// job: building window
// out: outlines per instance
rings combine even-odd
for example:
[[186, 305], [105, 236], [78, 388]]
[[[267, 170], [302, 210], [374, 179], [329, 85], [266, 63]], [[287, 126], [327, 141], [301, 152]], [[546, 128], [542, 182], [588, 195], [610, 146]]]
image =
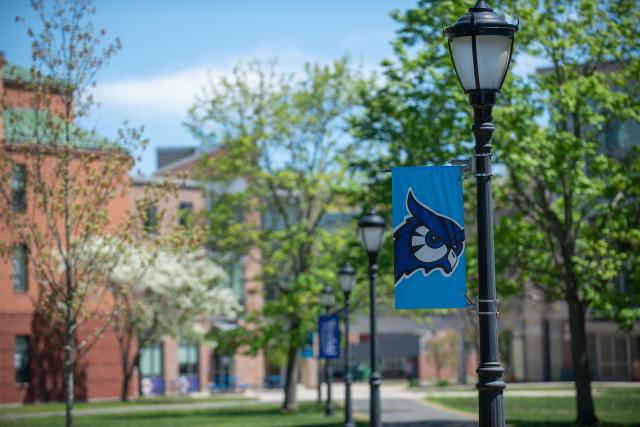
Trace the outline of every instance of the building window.
[[12, 254], [12, 279], [14, 291], [23, 292], [27, 292], [28, 282], [28, 250], [26, 244], [20, 244], [13, 247]]
[[193, 343], [184, 342], [180, 341], [178, 351], [179, 375], [198, 375], [198, 366], [199, 362], [198, 351], [198, 343]]
[[146, 231], [150, 233], [155, 234], [157, 231], [158, 224], [157, 223], [157, 218], [158, 214], [157, 210], [157, 206], [151, 205], [146, 209], [145, 222], [144, 226]]
[[15, 382], [19, 384], [28, 383], [29, 381], [29, 336], [15, 336], [14, 358], [15, 378]]
[[14, 164], [11, 177], [12, 205], [12, 210], [15, 212], [26, 212], [26, 168], [24, 164]]
[[229, 286], [234, 292], [240, 303], [244, 305], [245, 297], [245, 265], [244, 258], [240, 258], [231, 262], [227, 264], [226, 271], [229, 282]]
[[141, 349], [139, 367], [141, 377], [163, 377], [163, 351], [161, 343], [155, 343]]
[[189, 202], [180, 202], [179, 207], [179, 224], [182, 226], [186, 226], [191, 224], [192, 215], [193, 211], [193, 203]]

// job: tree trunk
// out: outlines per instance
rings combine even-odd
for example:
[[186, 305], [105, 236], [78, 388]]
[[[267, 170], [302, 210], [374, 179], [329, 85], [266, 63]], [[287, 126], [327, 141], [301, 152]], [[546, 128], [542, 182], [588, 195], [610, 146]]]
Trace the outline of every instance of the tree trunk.
[[133, 361], [129, 364], [128, 355], [128, 351], [122, 355], [123, 359], [122, 361], [123, 373], [123, 381], [121, 389], [121, 401], [125, 402], [129, 400], [129, 391], [130, 383], [135, 368], [138, 364], [139, 359], [140, 355], [139, 351], [137, 351]]
[[65, 412], [66, 416], [66, 427], [73, 427], [73, 415], [74, 393], [74, 374], [73, 370], [74, 358], [73, 350], [74, 350], [73, 321], [65, 321], [65, 336], [66, 340], [65, 353], [65, 361], [64, 368], [66, 396], [66, 408]]
[[571, 338], [572, 361], [574, 369], [576, 394], [577, 423], [581, 425], [589, 425], [594, 424], [597, 420], [592, 397], [590, 364], [589, 364], [585, 323], [586, 323], [585, 307], [581, 301], [579, 301], [576, 295], [570, 295], [566, 298], [569, 310], [569, 315]]
[[287, 358], [286, 375], [285, 381], [284, 400], [282, 409], [285, 411], [294, 411], [298, 409], [296, 390], [297, 386], [298, 356], [298, 349], [293, 342], [290, 342]]

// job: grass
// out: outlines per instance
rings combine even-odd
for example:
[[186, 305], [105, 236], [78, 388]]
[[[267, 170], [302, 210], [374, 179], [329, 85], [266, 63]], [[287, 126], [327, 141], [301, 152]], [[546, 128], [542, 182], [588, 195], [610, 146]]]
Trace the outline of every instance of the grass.
[[[507, 425], [522, 427], [564, 427], [574, 425], [575, 415], [575, 397], [510, 397], [506, 394], [505, 403], [505, 409]], [[599, 426], [606, 427], [629, 426], [640, 426], [640, 388], [597, 388], [597, 393], [594, 397], [597, 415], [600, 420]], [[428, 397], [428, 401], [459, 411], [473, 414], [477, 413], [477, 397]]]
[[[283, 413], [278, 405], [272, 404], [264, 405], [248, 404], [238, 405], [234, 407], [185, 411], [161, 411], [138, 413], [128, 413], [93, 416], [76, 416], [75, 421], [75, 427], [178, 427], [182, 426], [195, 427], [245, 427], [249, 426], [256, 427], [336, 427], [344, 425], [342, 416], [338, 410], [335, 416], [328, 418], [324, 416], [322, 409], [311, 403], [306, 403], [300, 405], [300, 411], [293, 413]], [[25, 419], [0, 423], [4, 427], [59, 427], [64, 425], [64, 417], [46, 417], [48, 418]], [[367, 424], [358, 423], [358, 427], [363, 427]]]
[[[126, 402], [116, 401], [94, 402], [77, 402], [73, 405], [75, 409], [81, 409], [116, 408], [120, 407], [125, 408], [133, 406], [164, 404], [183, 403], [216, 402], [223, 401], [250, 400], [249, 398], [238, 396], [215, 396], [199, 398], [173, 396], [171, 397], [158, 397], [142, 398]], [[61, 411], [65, 411], [65, 404], [61, 402], [45, 403], [29, 404], [21, 406], [4, 406], [0, 407], [0, 416], [34, 413]]]

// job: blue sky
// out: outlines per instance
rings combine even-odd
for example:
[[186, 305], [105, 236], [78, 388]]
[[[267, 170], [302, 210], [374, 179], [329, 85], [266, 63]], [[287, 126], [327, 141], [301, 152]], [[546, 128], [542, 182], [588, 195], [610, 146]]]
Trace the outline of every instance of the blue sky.
[[[305, 62], [328, 62], [347, 53], [368, 70], [377, 68], [380, 60], [391, 55], [390, 43], [398, 26], [388, 15], [394, 8], [405, 9], [414, 5], [416, 0], [331, 0], [315, 1], [271, 0], [267, 1], [245, 0], [241, 1], [225, 0], [154, 0], [97, 0], [96, 26], [107, 30], [108, 35], [121, 37], [123, 48], [104, 71], [99, 74], [96, 95], [102, 106], [94, 113], [87, 125], [95, 126], [104, 136], [113, 136], [126, 118], [133, 124], [145, 124], [145, 134], [152, 141], [137, 168], [143, 173], [150, 174], [155, 168], [155, 148], [161, 146], [189, 146], [198, 144], [182, 126], [188, 107], [206, 80], [206, 70], [211, 70], [214, 75], [224, 75], [240, 61], [278, 57], [281, 67], [289, 71], [299, 70]], [[0, 51], [4, 51], [9, 62], [30, 66], [30, 51], [24, 25], [14, 23], [15, 15], [32, 18], [28, 0], [1, 0], [0, 5]]]
[[[388, 16], [393, 9], [404, 10], [415, 5], [415, 0], [155, 0], [96, 0], [97, 14], [95, 18], [96, 27], [106, 29], [109, 36], [122, 39], [123, 48], [99, 75], [95, 96], [101, 105], [83, 125], [96, 128], [103, 136], [113, 137], [126, 119], [132, 125], [143, 125], [150, 144], [134, 172], [149, 175], [155, 170], [157, 146], [193, 146], [199, 144], [183, 126], [187, 110], [206, 81], [208, 70], [215, 77], [225, 76], [238, 62], [278, 57], [282, 71], [299, 71], [305, 62], [327, 63], [346, 54], [367, 71], [378, 69], [381, 60], [392, 55], [390, 44], [399, 26]], [[0, 0], [0, 51], [4, 51], [9, 62], [30, 66], [30, 48], [25, 25], [14, 23], [15, 15], [33, 19], [28, 0]], [[513, 72], [526, 74], [541, 64], [531, 58], [521, 58]]]

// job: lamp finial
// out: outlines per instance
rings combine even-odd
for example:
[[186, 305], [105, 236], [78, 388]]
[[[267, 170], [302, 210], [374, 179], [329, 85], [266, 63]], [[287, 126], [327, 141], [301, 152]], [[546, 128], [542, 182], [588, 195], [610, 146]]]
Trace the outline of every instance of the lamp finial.
[[493, 9], [488, 6], [485, 0], [478, 0], [474, 6], [474, 7], [469, 10], [471, 11], [492, 11]]

